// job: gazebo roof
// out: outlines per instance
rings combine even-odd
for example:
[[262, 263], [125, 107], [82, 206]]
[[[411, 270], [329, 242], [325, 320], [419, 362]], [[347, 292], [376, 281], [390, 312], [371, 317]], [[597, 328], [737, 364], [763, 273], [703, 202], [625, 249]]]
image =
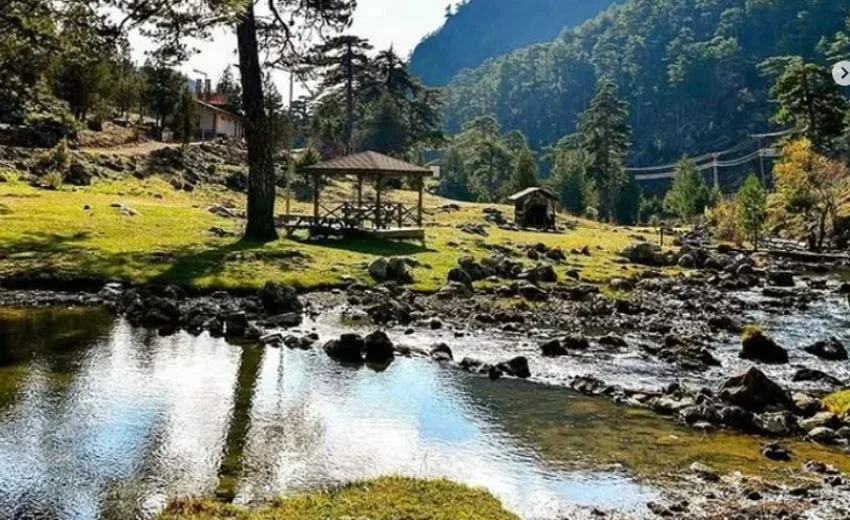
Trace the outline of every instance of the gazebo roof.
[[302, 168], [302, 171], [313, 174], [320, 174], [332, 176], [337, 176], [353, 174], [376, 174], [392, 176], [398, 176], [415, 175], [426, 176], [434, 174], [431, 169], [413, 164], [372, 151], [368, 151], [352, 155], [341, 157]]
[[508, 197], [508, 200], [512, 202], [525, 198], [534, 193], [540, 192], [551, 199], [557, 201], [559, 200], [557, 195], [550, 190], [546, 188], [540, 187], [530, 187]]

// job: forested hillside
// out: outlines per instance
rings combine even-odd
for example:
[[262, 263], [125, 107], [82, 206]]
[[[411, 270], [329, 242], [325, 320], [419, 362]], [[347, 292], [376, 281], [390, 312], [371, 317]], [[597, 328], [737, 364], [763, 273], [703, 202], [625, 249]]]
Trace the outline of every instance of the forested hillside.
[[844, 33], [850, 24], [850, 4], [845, 0], [628, 0], [546, 44], [536, 45], [490, 61], [473, 70], [464, 71], [449, 84], [446, 90], [448, 130], [458, 132], [464, 123], [484, 114], [494, 114], [505, 131], [522, 130], [533, 148], [542, 148], [575, 131], [577, 116], [589, 105], [599, 77], [610, 76], [616, 81], [621, 96], [628, 102], [632, 141], [629, 162], [637, 165], [679, 159], [683, 153], [696, 154], [733, 144], [749, 132], [765, 130], [776, 108], [771, 102], [769, 91], [774, 79], [761, 63], [774, 56], [797, 55], [826, 65], [828, 53], [833, 60], [850, 51]]
[[411, 58], [411, 70], [428, 85], [437, 86], [444, 85], [463, 69], [477, 66], [488, 59], [534, 43], [550, 41], [565, 28], [573, 27], [597, 14], [616, 0], [507, 0], [464, 0], [457, 8], [447, 10], [447, 18], [443, 27], [423, 40], [415, 49]]

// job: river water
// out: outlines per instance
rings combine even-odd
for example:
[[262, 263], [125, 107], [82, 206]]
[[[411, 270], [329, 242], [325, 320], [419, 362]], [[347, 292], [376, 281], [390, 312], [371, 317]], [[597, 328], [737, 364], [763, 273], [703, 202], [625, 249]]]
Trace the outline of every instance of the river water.
[[[149, 519], [175, 496], [220, 495], [241, 503], [259, 502], [284, 494], [380, 475], [397, 474], [419, 477], [444, 477], [491, 490], [509, 509], [528, 519], [568, 517], [580, 505], [644, 515], [646, 502], [659, 497], [658, 477], [666, 471], [685, 467], [696, 459], [724, 468], [771, 470], [758, 454], [759, 440], [727, 433], [706, 436], [686, 430], [644, 411], [619, 407], [603, 399], [582, 397], [560, 386], [509, 380], [494, 382], [419, 359], [398, 359], [384, 371], [343, 366], [329, 360], [320, 349], [299, 351], [252, 345], [233, 345], [222, 339], [180, 333], [163, 337], [94, 309], [0, 310], [0, 519]], [[313, 324], [325, 335], [331, 326]]]

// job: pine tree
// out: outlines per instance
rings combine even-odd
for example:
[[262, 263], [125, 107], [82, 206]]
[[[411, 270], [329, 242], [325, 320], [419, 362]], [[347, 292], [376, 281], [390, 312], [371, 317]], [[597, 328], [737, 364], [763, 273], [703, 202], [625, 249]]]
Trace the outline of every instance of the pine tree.
[[758, 249], [761, 232], [764, 226], [767, 216], [767, 195], [766, 191], [759, 180], [755, 175], [750, 175], [738, 191], [738, 211], [739, 221], [741, 228], [749, 238], [755, 249]]
[[538, 167], [537, 162], [530, 149], [526, 148], [520, 150], [516, 158], [512, 181], [513, 187], [513, 191], [517, 192], [530, 187], [538, 186]]
[[612, 80], [605, 78], [599, 82], [596, 93], [587, 110], [579, 116], [578, 128], [580, 146], [590, 154], [591, 160], [589, 171], [599, 195], [599, 214], [604, 221], [616, 216], [615, 210], [619, 190], [627, 179], [625, 174], [624, 163], [629, 145], [630, 128], [627, 123], [628, 113], [628, 105], [618, 97], [616, 84]]
[[397, 157], [402, 157], [409, 144], [408, 139], [408, 132], [401, 109], [389, 95], [385, 95], [378, 102], [367, 117], [360, 140], [362, 148]]
[[850, 102], [844, 97], [827, 69], [817, 64], [805, 62], [801, 57], [769, 59], [760, 66], [767, 72], [781, 70], [770, 92], [775, 99], [778, 106], [777, 112], [773, 119], [777, 123], [794, 125], [805, 133], [818, 150], [823, 151], [830, 149], [835, 141], [841, 136], [844, 129], [844, 118], [850, 108]]
[[225, 98], [225, 108], [230, 111], [238, 114], [242, 112], [242, 93], [241, 88], [232, 71], [232, 67], [228, 65], [225, 69], [216, 86], [216, 93]]
[[373, 48], [368, 40], [351, 35], [345, 35], [332, 38], [312, 48], [310, 53], [305, 60], [305, 65], [314, 69], [321, 77], [320, 87], [325, 90], [338, 91], [344, 96], [346, 112], [345, 127], [345, 136], [346, 150], [349, 154], [353, 149], [353, 140], [355, 129], [356, 107], [361, 101], [359, 93], [371, 82], [369, 75], [371, 71], [369, 58], [367, 53]]
[[560, 196], [561, 201], [565, 209], [576, 215], [584, 215], [590, 203], [592, 196], [591, 182], [588, 177], [588, 170], [590, 163], [590, 158], [586, 151], [579, 149], [577, 150], [559, 147], [554, 150], [554, 161], [551, 186]]
[[672, 186], [665, 197], [665, 207], [684, 221], [688, 221], [703, 212], [708, 202], [710, 191], [702, 175], [697, 169], [695, 163], [685, 156], [678, 164], [673, 180]]

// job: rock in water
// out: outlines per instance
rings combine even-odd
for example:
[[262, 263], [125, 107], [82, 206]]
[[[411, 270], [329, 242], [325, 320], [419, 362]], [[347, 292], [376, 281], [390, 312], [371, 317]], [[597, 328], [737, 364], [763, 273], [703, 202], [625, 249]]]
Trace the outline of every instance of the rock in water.
[[755, 329], [745, 330], [742, 340], [742, 350], [739, 356], [743, 359], [759, 361], [768, 364], [783, 364], [788, 363], [789, 359], [787, 351], [778, 345], [771, 339], [764, 335], [760, 330]]
[[385, 363], [394, 359], [394, 345], [388, 337], [383, 331], [375, 331], [364, 338], [365, 350], [365, 356], [366, 362], [373, 363]]
[[819, 341], [810, 346], [806, 347], [805, 351], [822, 359], [830, 361], [844, 361], [848, 360], [848, 352], [842, 343], [834, 337], [828, 339]]
[[778, 410], [794, 410], [794, 404], [788, 392], [756, 368], [751, 368], [747, 373], [728, 379], [720, 388], [720, 397], [725, 401], [750, 412], [760, 412], [771, 409]]
[[520, 356], [498, 365], [498, 369], [507, 374], [519, 378], [527, 378], [531, 376], [527, 358]]
[[359, 334], [344, 334], [337, 340], [332, 340], [326, 343], [323, 348], [328, 356], [338, 361], [349, 363], [363, 363], [363, 354], [365, 347], [365, 341]]
[[260, 291], [259, 295], [264, 307], [269, 314], [277, 315], [289, 313], [301, 313], [303, 308], [296, 291], [294, 287], [279, 284], [275, 282], [267, 282]]
[[767, 284], [776, 287], [795, 287], [795, 282], [793, 273], [789, 271], [769, 271], [767, 274]]
[[564, 356], [568, 354], [567, 349], [563, 345], [561, 341], [557, 339], [553, 339], [548, 341], [541, 344], [540, 345], [542, 355], [548, 357], [553, 357]]

